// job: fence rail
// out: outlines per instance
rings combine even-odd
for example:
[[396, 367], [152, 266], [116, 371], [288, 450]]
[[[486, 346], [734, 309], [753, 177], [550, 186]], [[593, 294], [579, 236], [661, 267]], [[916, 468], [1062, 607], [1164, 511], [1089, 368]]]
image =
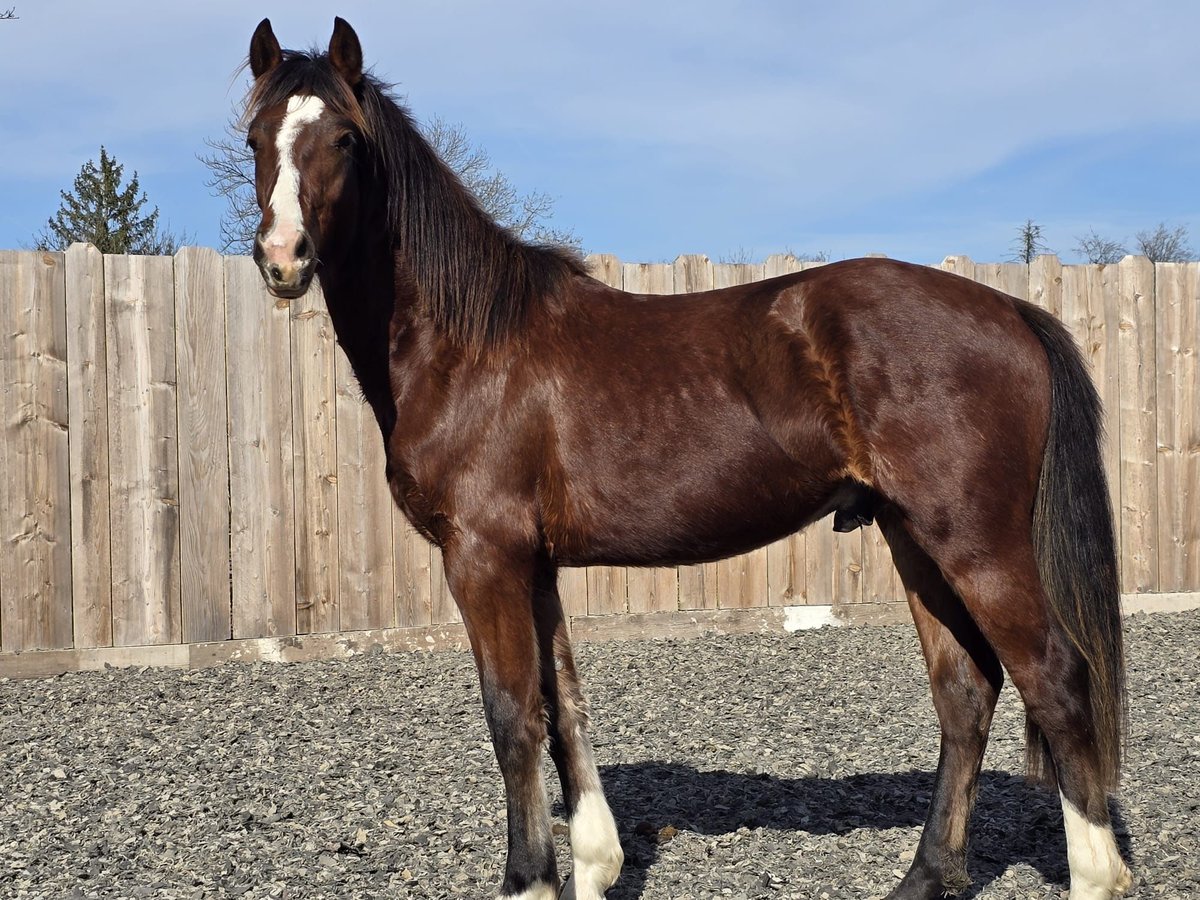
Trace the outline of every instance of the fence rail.
[[[173, 257], [107, 256], [80, 244], [63, 253], [0, 251], [0, 654], [36, 649], [77, 649], [182, 644], [453, 623], [459, 620], [437, 555], [392, 506], [383, 476], [383, 451], [372, 417], [361, 402], [318, 291], [292, 302], [269, 297], [251, 260], [188, 247]], [[1060, 315], [1085, 351], [1104, 400], [1109, 438], [1105, 455], [1119, 528], [1122, 590], [1129, 594], [1200, 592], [1200, 264], [1158, 264], [1132, 257], [1111, 266], [1064, 266], [1053, 256], [1030, 264], [976, 264], [966, 257], [948, 257], [941, 267], [1032, 301]], [[564, 571], [560, 591], [572, 617], [826, 604], [845, 605], [900, 601], [904, 596], [877, 528], [837, 535], [825, 524], [749, 554], [719, 563], [669, 569], [596, 568]], [[680, 256], [674, 263], [639, 264], [602, 255], [589, 258], [597, 278], [630, 291], [668, 294], [742, 283], [815, 265], [776, 255], [759, 264], [715, 264], [702, 256]]]

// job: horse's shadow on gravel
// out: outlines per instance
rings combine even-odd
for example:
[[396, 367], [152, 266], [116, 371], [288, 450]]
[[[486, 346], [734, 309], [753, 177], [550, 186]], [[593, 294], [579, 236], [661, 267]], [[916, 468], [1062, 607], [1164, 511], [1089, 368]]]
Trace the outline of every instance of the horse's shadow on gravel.
[[[740, 828], [763, 828], [820, 835], [843, 835], [859, 829], [909, 829], [911, 833], [893, 838], [893, 847], [881, 853], [875, 845], [875, 865], [904, 870], [909, 867], [899, 854], [917, 849], [918, 829], [924, 822], [933, 785], [933, 772], [914, 772], [857, 775], [841, 778], [804, 777], [791, 780], [770, 775], [697, 770], [687, 766], [651, 762], [601, 767], [602, 780], [619, 825], [626, 861], [620, 881], [608, 892], [608, 900], [636, 900], [642, 896], [649, 871], [676, 830], [709, 836], [732, 835]], [[1065, 885], [1069, 877], [1058, 793], [1034, 787], [1019, 776], [999, 771], [981, 772], [968, 864], [974, 883], [961, 897], [970, 900], [1012, 865], [1023, 862], [1035, 868], [1047, 881]], [[762, 873], [764, 878], [781, 877], [791, 886], [829, 884], [829, 870], [806, 874], [800, 859], [793, 871]], [[1114, 809], [1114, 826], [1122, 852], [1129, 856], [1128, 838], [1119, 809]], [[773, 895], [763, 881], [762, 896]]]

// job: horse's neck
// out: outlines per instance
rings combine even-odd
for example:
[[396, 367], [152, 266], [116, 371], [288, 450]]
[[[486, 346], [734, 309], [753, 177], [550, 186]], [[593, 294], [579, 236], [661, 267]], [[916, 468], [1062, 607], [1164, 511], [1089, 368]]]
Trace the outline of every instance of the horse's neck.
[[338, 342], [345, 353], [367, 403], [371, 406], [385, 440], [390, 436], [396, 418], [391, 396], [388, 363], [391, 322], [396, 300], [392, 266], [383, 260], [376, 264], [322, 273], [322, 288]]

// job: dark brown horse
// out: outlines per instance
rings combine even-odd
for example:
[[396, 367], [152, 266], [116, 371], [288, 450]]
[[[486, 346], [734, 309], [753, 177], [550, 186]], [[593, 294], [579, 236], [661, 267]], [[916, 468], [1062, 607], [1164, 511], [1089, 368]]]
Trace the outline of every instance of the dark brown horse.
[[599, 564], [651, 566], [707, 561], [751, 550], [834, 513], [839, 528], [879, 520], [904, 581], [929, 670], [943, 741], [929, 817], [911, 869], [890, 897], [931, 898], [965, 887], [968, 824], [994, 704], [1006, 669], [1027, 705], [1029, 770], [1062, 793], [1073, 900], [1108, 900], [1131, 884], [1110, 827], [1107, 793], [1118, 780], [1123, 723], [1123, 663], [1112, 521], [1099, 452], [1099, 404], [1078, 351], [1053, 317], [1031, 305], [946, 273], [886, 260], [852, 260], [740, 287], [672, 298], [626, 294], [595, 281], [573, 255], [520, 242], [488, 218], [377, 81], [365, 74], [356, 33], [338, 18], [327, 54], [283, 52], [265, 19], [252, 37], [249, 142], [255, 153], [257, 197], [263, 213], [254, 253], [272, 294], [296, 298], [319, 275], [334, 327], [383, 434], [391, 492], [407, 517], [444, 552], [447, 579], [464, 620], [479, 671], [487, 719], [506, 789], [509, 843], [501, 898], [552, 900], [560, 891], [540, 759], [545, 742], [558, 769], [569, 819], [574, 868], [561, 896], [597, 900], [618, 876], [623, 856], [588, 741], [588, 717], [555, 584], [559, 567]]

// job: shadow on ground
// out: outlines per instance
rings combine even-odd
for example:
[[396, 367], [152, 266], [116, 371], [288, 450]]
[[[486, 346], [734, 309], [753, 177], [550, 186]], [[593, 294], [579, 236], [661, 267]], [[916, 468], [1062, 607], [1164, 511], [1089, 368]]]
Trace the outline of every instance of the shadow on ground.
[[[933, 783], [933, 773], [921, 772], [855, 775], [843, 778], [781, 778], [770, 775], [697, 770], [688, 766], [650, 763], [601, 767], [601, 775], [620, 829], [627, 860], [621, 879], [608, 894], [609, 900], [636, 900], [642, 896], [650, 870], [659, 855], [662, 829], [666, 827], [707, 835], [733, 834], [740, 826], [823, 835], [845, 834], [858, 829], [917, 828], [923, 824]], [[1057, 793], [1029, 785], [1021, 776], [996, 771], [981, 772], [968, 866], [975, 883], [961, 896], [969, 900], [1011, 866], [1023, 862], [1033, 867], [1048, 881], [1066, 885], [1068, 876], [1061, 812]], [[1114, 824], [1123, 853], [1129, 858], [1128, 840], [1119, 810], [1114, 810]], [[915, 850], [918, 837], [914, 832], [910, 846], [897, 848]], [[802, 883], [803, 871], [787, 874]]]

